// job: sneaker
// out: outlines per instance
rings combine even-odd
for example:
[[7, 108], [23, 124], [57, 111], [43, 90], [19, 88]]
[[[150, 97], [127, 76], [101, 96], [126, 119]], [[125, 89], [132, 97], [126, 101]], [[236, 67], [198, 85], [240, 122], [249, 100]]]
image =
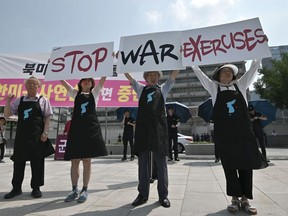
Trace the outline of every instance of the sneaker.
[[83, 203], [87, 200], [88, 196], [88, 192], [86, 191], [82, 191], [80, 194], [79, 198], [77, 200], [78, 203]]
[[79, 196], [78, 191], [73, 191], [69, 193], [67, 197], [66, 197], [64, 201], [67, 202], [71, 202], [78, 198], [78, 194]]

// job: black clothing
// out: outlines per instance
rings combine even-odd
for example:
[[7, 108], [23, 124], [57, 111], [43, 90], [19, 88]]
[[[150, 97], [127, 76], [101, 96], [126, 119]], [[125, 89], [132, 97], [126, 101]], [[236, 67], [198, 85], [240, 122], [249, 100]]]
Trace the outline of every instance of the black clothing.
[[13, 176], [12, 181], [13, 189], [17, 190], [21, 190], [21, 188], [24, 177], [26, 161], [30, 161], [31, 171], [32, 171], [31, 184], [30, 182], [31, 188], [38, 188], [44, 185], [44, 157], [42, 153], [43, 151], [42, 147], [44, 146], [40, 139], [44, 128], [44, 118], [39, 102], [39, 101], [42, 96], [35, 102], [33, 101], [24, 101], [22, 96], [18, 108], [18, 121], [13, 154], [10, 159], [14, 161], [14, 165]]
[[266, 161], [262, 156], [258, 149], [256, 139], [252, 130], [252, 127], [245, 99], [239, 90], [236, 84], [234, 84], [236, 91], [230, 90], [220, 91], [219, 85], [216, 101], [213, 109], [214, 131], [214, 135], [224, 171], [225, 171], [227, 195], [231, 196], [240, 197], [244, 195], [248, 198], [252, 199], [252, 175], [253, 169], [258, 169], [267, 167], [268, 165]]
[[247, 198], [252, 199], [253, 199], [252, 191], [253, 183], [253, 171], [251, 170], [230, 170], [224, 169], [226, 181], [227, 181], [227, 186], [226, 184], [227, 190], [227, 195], [231, 196], [242, 197], [244, 194]]
[[164, 99], [159, 86], [153, 87], [149, 87], [145, 86], [140, 96], [137, 117], [137, 122], [135, 130], [135, 153], [137, 156], [140, 152], [147, 151], [157, 151], [168, 156], [169, 153], [168, 148], [168, 134], [165, 107]]
[[134, 137], [134, 127], [132, 125], [128, 124], [128, 122], [131, 123], [135, 123], [135, 122], [134, 118], [130, 117], [126, 118], [125, 116], [124, 125], [123, 138], [123, 147], [124, 145], [123, 154], [123, 158], [127, 159], [127, 148], [128, 142], [129, 142], [131, 150], [131, 158], [134, 158], [134, 145], [133, 141]]
[[[180, 122], [180, 118], [176, 115], [175, 114], [171, 115], [168, 114], [167, 117], [168, 134], [169, 136], [168, 141], [169, 139], [169, 158], [172, 159], [172, 147], [173, 145], [174, 154], [174, 158], [177, 159], [178, 159], [178, 134], [177, 136], [178, 131], [176, 125]], [[172, 142], [173, 140], [173, 144], [172, 146]], [[174, 126], [176, 127], [171, 127]]]
[[261, 117], [262, 115], [261, 113], [257, 112], [254, 111], [254, 114], [249, 113], [252, 120], [253, 118], [252, 124], [254, 133], [259, 142], [260, 148], [261, 146], [261, 151], [264, 157], [266, 158], [266, 151], [264, 139], [264, 133], [263, 128], [261, 122], [263, 120], [259, 119], [254, 119], [254, 117]]
[[[139, 154], [138, 160], [139, 164], [138, 169], [138, 173], [139, 183], [138, 188], [139, 194], [141, 194], [144, 198], [148, 198], [149, 196], [150, 180], [151, 176], [151, 163], [150, 152], [148, 151], [144, 151]], [[157, 184], [158, 196], [162, 199], [167, 198], [168, 194], [168, 170], [166, 160], [166, 156], [159, 152], [153, 152], [153, 159], [152, 159], [155, 164], [157, 168], [156, 169], [152, 171], [156, 172], [157, 180], [158, 180]]]
[[267, 162], [263, 158], [258, 149], [256, 140], [252, 128], [246, 103], [241, 93], [235, 84], [236, 91], [230, 90], [222, 91], [218, 91], [217, 98], [213, 110], [215, 139], [217, 140], [217, 145], [222, 163], [224, 169], [257, 169], [264, 168], [268, 166]]
[[64, 158], [66, 160], [87, 158], [91, 158], [99, 156], [106, 156], [107, 152], [106, 147], [104, 142], [100, 125], [97, 115], [95, 105], [95, 101], [92, 93], [86, 94], [82, 94], [78, 91], [74, 104], [74, 108], [70, 131], [68, 135], [67, 143]]
[[43, 158], [42, 153], [43, 149], [40, 147], [43, 147], [43, 143], [41, 141], [41, 135], [44, 129], [44, 118], [39, 102], [42, 96], [41, 95], [36, 102], [32, 101], [23, 101], [24, 97], [21, 98], [18, 108], [18, 119], [17, 128], [14, 147], [13, 155], [11, 156], [11, 160], [16, 161], [28, 161], [32, 160], [39, 159], [39, 160]]
[[[164, 100], [160, 86], [151, 87], [145, 86], [140, 96], [137, 117], [137, 122], [135, 132], [135, 153], [138, 157], [138, 175], [139, 181], [138, 188], [139, 194], [146, 199], [149, 195], [150, 180], [151, 174], [151, 158], [149, 158], [149, 152], [153, 151], [153, 157], [157, 167], [157, 173], [158, 183], [157, 187], [159, 198], [163, 199], [168, 197], [168, 178], [166, 158], [168, 154], [168, 132]], [[148, 168], [150, 163], [150, 169]]]
[[1, 152], [0, 157], [0, 161], [3, 160], [5, 152], [5, 146], [3, 132], [2, 134], [2, 131], [0, 135], [3, 141], [4, 142], [0, 143], [0, 150]]

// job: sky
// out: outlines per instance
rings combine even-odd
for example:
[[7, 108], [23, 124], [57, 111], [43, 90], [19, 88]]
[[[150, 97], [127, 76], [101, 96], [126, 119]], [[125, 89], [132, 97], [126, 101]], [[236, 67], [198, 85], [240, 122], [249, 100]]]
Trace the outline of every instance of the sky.
[[108, 42], [114, 42], [114, 50], [117, 52], [121, 36], [125, 36], [157, 32], [185, 30], [200, 28], [240, 21], [257, 17], [259, 17], [262, 27], [269, 39], [268, 46], [288, 45], [288, 30], [287, 25], [288, 15], [287, 11], [288, 5], [288, 1], [283, 0], [185, 0], [0, 0], [0, 54], [27, 53], [46, 53], [51, 51], [53, 47], [89, 44]]

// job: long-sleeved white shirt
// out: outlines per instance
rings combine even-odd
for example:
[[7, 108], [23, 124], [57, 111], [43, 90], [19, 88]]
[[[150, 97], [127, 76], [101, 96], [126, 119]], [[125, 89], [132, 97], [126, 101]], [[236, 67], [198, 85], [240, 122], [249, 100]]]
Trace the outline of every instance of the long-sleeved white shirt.
[[193, 70], [203, 86], [209, 93], [211, 95], [213, 107], [215, 105], [218, 90], [218, 86], [220, 87], [220, 91], [229, 90], [236, 90], [234, 86], [235, 83], [237, 85], [245, 100], [247, 105], [248, 105], [246, 93], [246, 91], [249, 87], [257, 74], [258, 69], [260, 65], [261, 60], [253, 60], [251, 64], [250, 69], [246, 72], [237, 80], [233, 80], [227, 85], [222, 84], [217, 81], [212, 80], [197, 66], [191, 66]]

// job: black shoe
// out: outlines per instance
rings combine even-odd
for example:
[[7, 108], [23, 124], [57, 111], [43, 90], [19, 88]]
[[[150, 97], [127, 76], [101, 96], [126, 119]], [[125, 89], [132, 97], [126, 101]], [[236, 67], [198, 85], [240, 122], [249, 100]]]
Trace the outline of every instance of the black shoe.
[[31, 196], [34, 198], [38, 198], [42, 197], [42, 192], [38, 189], [33, 189], [31, 193]]
[[150, 183], [154, 183], [155, 179], [151, 178], [150, 179]]
[[175, 158], [175, 161], [180, 161], [180, 159], [179, 158]]
[[165, 199], [159, 199], [159, 201], [161, 205], [162, 206], [166, 208], [169, 208], [171, 206], [170, 202], [168, 198], [163, 198]]
[[131, 156], [130, 161], [134, 161], [134, 157], [132, 157]]
[[217, 159], [216, 158], [215, 163], [218, 163], [219, 161], [219, 159]]
[[133, 200], [132, 206], [138, 206], [143, 204], [147, 202], [148, 199], [143, 197], [140, 193], [134, 201]]
[[123, 161], [128, 160], [126, 159], [128, 158], [124, 157], [120, 160]]
[[4, 198], [7, 199], [9, 199], [22, 194], [22, 190], [21, 189], [19, 190], [12, 189], [11, 192], [10, 192], [6, 194], [5, 194]]
[[168, 158], [168, 161], [173, 161], [173, 158]]

